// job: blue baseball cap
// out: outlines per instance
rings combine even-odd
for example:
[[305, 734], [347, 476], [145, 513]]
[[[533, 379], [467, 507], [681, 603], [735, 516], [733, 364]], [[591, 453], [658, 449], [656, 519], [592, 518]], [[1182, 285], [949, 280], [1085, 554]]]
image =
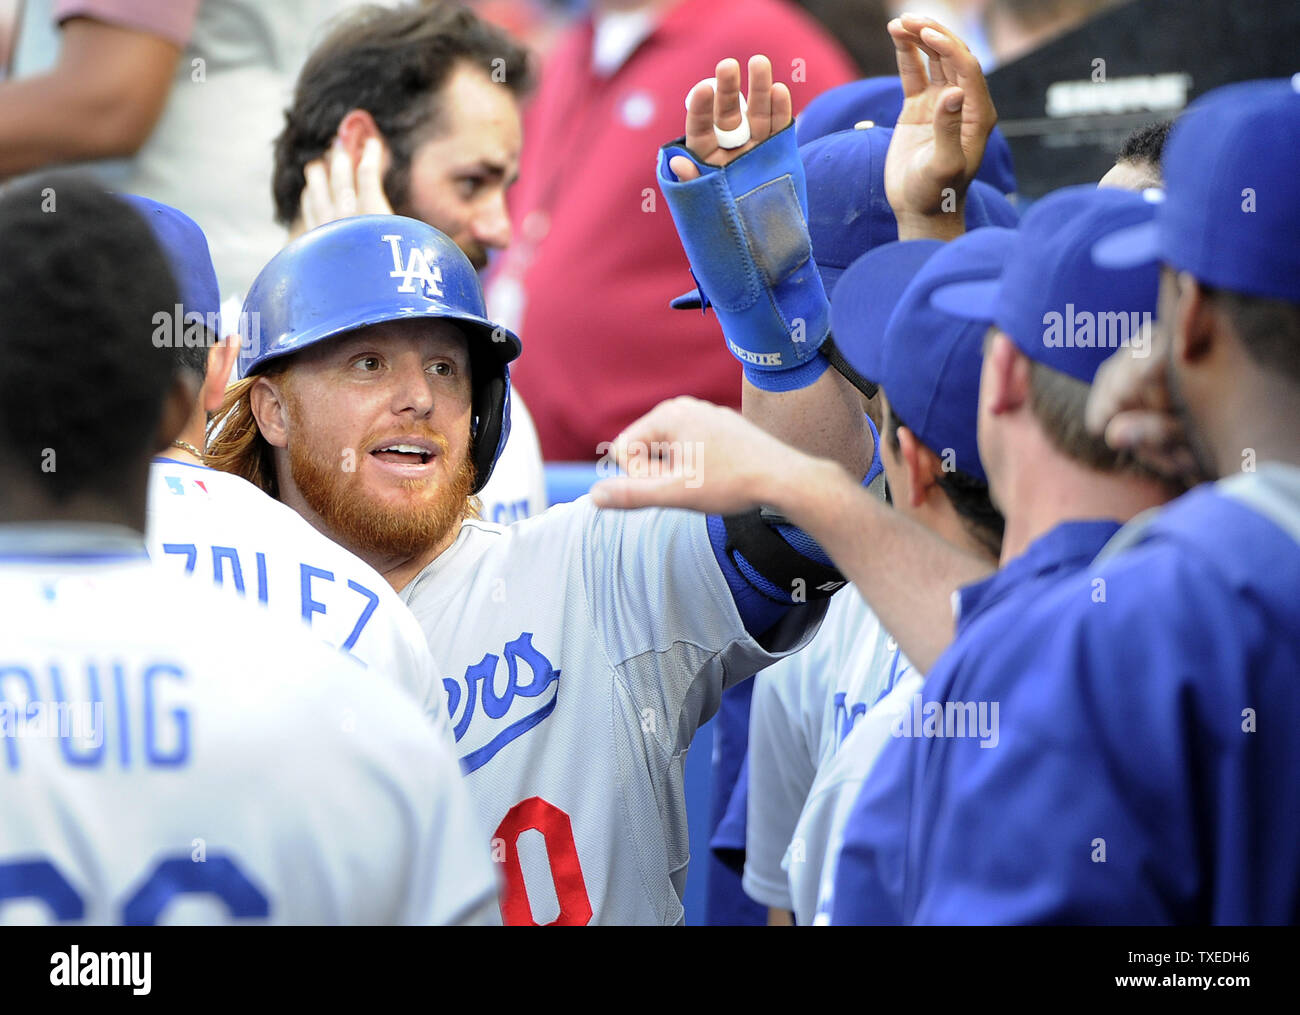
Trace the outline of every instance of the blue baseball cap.
[[951, 314], [934, 304], [933, 293], [946, 287], [997, 280], [1019, 242], [1016, 230], [995, 227], [976, 230], [946, 244], [934, 244], [898, 295], [883, 325], [863, 301], [873, 298], [872, 283], [882, 265], [868, 260], [893, 253], [895, 263], [905, 260], [905, 248], [932, 241], [916, 241], [881, 248], [852, 265], [832, 298], [832, 325], [843, 356], [882, 385], [893, 411], [928, 448], [940, 453], [951, 448], [957, 470], [987, 483], [978, 451], [977, 424], [983, 340], [988, 325]]
[[196, 321], [212, 328], [214, 335], [219, 336], [219, 327], [211, 327], [220, 321], [220, 294], [206, 236], [196, 222], [174, 207], [137, 195], [119, 195], [146, 220], [164, 251], [180, 291], [185, 323]]
[[878, 385], [884, 385], [883, 357], [886, 326], [905, 289], [926, 262], [945, 245], [937, 240], [892, 241], [875, 248], [853, 262], [843, 274], [831, 295], [831, 327], [837, 347], [851, 367], [864, 378]]
[[[886, 197], [884, 167], [893, 130], [887, 126], [840, 131], [799, 148], [807, 180], [809, 215], [808, 225], [815, 259], [821, 271], [826, 291], [830, 294], [847, 267], [872, 248], [898, 240], [897, 221]], [[994, 225], [1011, 228], [1017, 224], [1018, 214], [1004, 196], [977, 180], [968, 191], [964, 219], [968, 230]]]
[[[805, 172], [808, 200], [808, 227], [813, 253], [826, 292], [830, 294], [848, 266], [871, 249], [898, 240], [897, 222], [886, 196], [884, 177], [885, 160], [892, 135], [892, 128], [876, 127], [841, 131], [824, 137], [798, 149]], [[1005, 196], [976, 180], [968, 192], [964, 216], [968, 230], [992, 225], [1014, 228], [1019, 216]], [[702, 304], [697, 290], [674, 299], [671, 304], [676, 309], [699, 309]]]
[[1098, 243], [1093, 255], [1099, 263], [1113, 268], [1135, 265], [1155, 257], [1211, 286], [1258, 297], [1300, 303], [1300, 76], [1293, 78], [1243, 82], [1216, 89], [1192, 104], [1174, 126], [1162, 157], [1166, 196], [1151, 222], [1118, 232]]
[[802, 146], [829, 134], [854, 128], [859, 122], [868, 121], [880, 126], [893, 127], [902, 111], [904, 95], [900, 80], [896, 75], [863, 78], [838, 86], [823, 92], [811, 100], [795, 119], [797, 142]]
[[[905, 95], [898, 76], [880, 76], [850, 82], [822, 93], [811, 101], [795, 120], [797, 141], [802, 146], [829, 134], [854, 128], [860, 122], [869, 121], [879, 126], [893, 128], [902, 110]], [[1014, 194], [1017, 188], [1012, 155], [1004, 135], [995, 127], [990, 136], [976, 179], [986, 183], [1004, 195]]]
[[931, 300], [938, 309], [982, 323], [995, 323], [1027, 357], [1091, 385], [1099, 365], [1117, 349], [1146, 341], [1155, 318], [1158, 287], [1158, 266], [1153, 259], [1134, 267], [1111, 269], [1096, 264], [1091, 250], [1098, 240], [1119, 230], [1153, 221], [1158, 204], [1148, 195], [1083, 184], [1056, 191], [1035, 204], [1024, 218], [1015, 247], [998, 280], [955, 282], [936, 290]]
[[934, 240], [899, 241], [895, 240], [868, 251], [845, 270], [831, 295], [831, 333], [821, 350], [835, 368], [867, 397], [874, 397], [880, 384], [880, 336], [893, 309], [907, 284], [924, 262], [943, 245]]

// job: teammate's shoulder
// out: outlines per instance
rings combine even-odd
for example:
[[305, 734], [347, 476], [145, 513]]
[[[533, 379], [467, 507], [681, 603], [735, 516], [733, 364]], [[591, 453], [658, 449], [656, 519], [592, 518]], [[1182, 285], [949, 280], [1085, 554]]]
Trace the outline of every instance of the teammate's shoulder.
[[1300, 579], [1300, 470], [1272, 465], [1255, 474], [1245, 474], [1197, 488], [1179, 498], [1157, 513], [1143, 532], [1138, 547], [1175, 548], [1178, 555], [1199, 558], [1211, 565], [1233, 584], [1261, 579], [1266, 583]]
[[197, 643], [190, 637], [186, 643], [197, 668], [220, 677], [231, 690], [242, 685], [263, 707], [266, 717], [281, 727], [285, 737], [341, 733], [345, 743], [357, 729], [363, 739], [386, 736], [424, 742], [428, 724], [421, 709], [404, 689], [368, 671], [363, 663], [320, 640], [305, 626], [286, 625], [255, 602], [222, 596], [219, 589], [172, 574], [161, 575], [154, 594], [187, 605], [186, 615], [213, 617], [222, 636]]
[[668, 516], [698, 519], [703, 527], [703, 517], [682, 511], [670, 511], [654, 508], [637, 511], [602, 511], [596, 508], [587, 494], [574, 500], [553, 505], [538, 514], [503, 525], [476, 518], [465, 518], [454, 542], [423, 570], [403, 591], [402, 598], [409, 603], [447, 587], [446, 578], [474, 573], [481, 578], [493, 566], [563, 567], [576, 557], [584, 556], [593, 549], [615, 543], [627, 528]]
[[1087, 576], [1091, 585], [1114, 594], [1114, 601], [1143, 613], [1153, 600], [1179, 604], [1178, 613], [1189, 615], [1241, 609], [1247, 602], [1267, 603], [1270, 610], [1297, 614], [1300, 606], [1300, 542], [1264, 512], [1209, 485], [1184, 495], [1155, 514], [1141, 529], [1132, 543], [1096, 561]]
[[299, 515], [242, 477], [206, 466], [164, 457], [155, 457], [151, 463], [149, 488], [151, 512], [165, 504], [174, 503], [180, 506], [198, 505], [216, 499], [223, 502], [236, 501], [239, 509], [224, 512], [229, 517], [246, 518], [251, 515], [265, 523], [267, 518], [284, 519], [289, 525], [288, 517], [307, 524]]
[[235, 515], [251, 531], [261, 530], [262, 535], [274, 538], [286, 548], [305, 553], [310, 552], [315, 559], [328, 558], [346, 564], [349, 571], [363, 574], [383, 596], [390, 587], [374, 568], [348, 549], [318, 530], [295, 510], [239, 476], [202, 466], [198, 466], [166, 459], [155, 459], [153, 468], [157, 470], [157, 476], [165, 482], [168, 476], [204, 485], [215, 498], [239, 502], [237, 507], [228, 509], [228, 513]]
[[1015, 673], [1042, 673], [1035, 683], [1045, 688], [1055, 684], [1101, 686], [1113, 681], [1118, 673], [1142, 673], [1145, 681], [1167, 683], [1175, 673], [1187, 676], [1202, 668], [1209, 646], [1248, 642], [1267, 637], [1267, 611], [1239, 595], [1212, 558], [1192, 550], [1179, 539], [1167, 539], [1154, 532], [1144, 540], [1042, 589], [1032, 602], [1028, 602], [998, 638], [981, 643], [979, 653], [964, 653], [958, 667], [968, 675], [978, 673], [980, 681], [1013, 682]]

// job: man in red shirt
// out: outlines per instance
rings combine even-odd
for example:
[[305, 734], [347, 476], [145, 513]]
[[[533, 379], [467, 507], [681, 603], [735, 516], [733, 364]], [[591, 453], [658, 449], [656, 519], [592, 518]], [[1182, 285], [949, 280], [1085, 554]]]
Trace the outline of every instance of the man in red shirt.
[[789, 81], [795, 113], [822, 91], [857, 77], [849, 58], [805, 13], [779, 0], [593, 0], [593, 16], [577, 25], [557, 46], [542, 72], [540, 86], [527, 113], [519, 181], [511, 196], [514, 242], [496, 267], [487, 293], [492, 314], [522, 335], [525, 351], [511, 375], [534, 413], [545, 459], [594, 461], [597, 447], [663, 398], [686, 393], [738, 408], [741, 383], [712, 316], [670, 311], [669, 300], [694, 286], [682, 248], [655, 182], [656, 156], [662, 140], [680, 134], [684, 99], [700, 70], [727, 56], [767, 53], [777, 74]]

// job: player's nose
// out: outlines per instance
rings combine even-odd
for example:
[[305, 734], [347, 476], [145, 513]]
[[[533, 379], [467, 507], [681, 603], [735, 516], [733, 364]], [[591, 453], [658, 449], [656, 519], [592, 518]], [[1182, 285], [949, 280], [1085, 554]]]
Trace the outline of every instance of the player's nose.
[[472, 223], [472, 229], [475, 239], [486, 247], [494, 249], [504, 249], [509, 245], [512, 236], [510, 220], [506, 204], [504, 191], [498, 191], [478, 209]]
[[424, 368], [423, 358], [417, 354], [400, 357], [392, 373], [392, 408], [395, 414], [413, 412], [417, 417], [429, 415], [434, 405], [434, 395], [432, 379]]

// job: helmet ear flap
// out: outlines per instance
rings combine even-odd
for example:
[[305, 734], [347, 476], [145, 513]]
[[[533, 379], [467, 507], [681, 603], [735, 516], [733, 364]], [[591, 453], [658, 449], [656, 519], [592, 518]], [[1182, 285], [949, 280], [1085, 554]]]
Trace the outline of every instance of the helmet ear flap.
[[499, 374], [491, 374], [474, 386], [473, 393], [471, 439], [471, 451], [476, 477], [473, 493], [478, 493], [486, 484], [509, 435], [509, 372], [507, 367]]

